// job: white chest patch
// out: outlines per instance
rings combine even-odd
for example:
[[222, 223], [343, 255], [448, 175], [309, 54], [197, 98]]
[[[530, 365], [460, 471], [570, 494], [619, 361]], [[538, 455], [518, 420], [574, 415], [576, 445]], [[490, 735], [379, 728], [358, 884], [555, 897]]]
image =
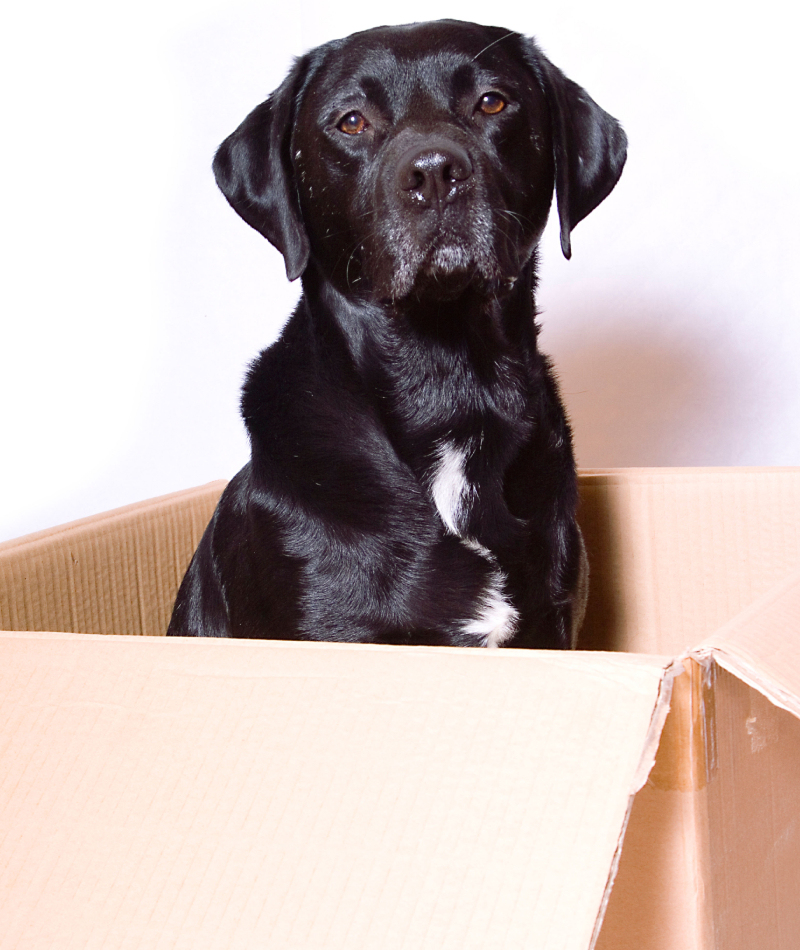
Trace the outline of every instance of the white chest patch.
[[465, 530], [471, 506], [476, 498], [476, 488], [468, 482], [465, 472], [465, 463], [468, 449], [444, 443], [441, 447], [438, 456], [438, 462], [431, 484], [431, 494], [437, 510], [445, 526], [450, 533], [459, 537], [464, 545], [487, 560], [494, 568], [481, 597], [478, 615], [463, 625], [464, 632], [481, 637], [486, 647], [497, 648], [515, 634], [519, 617], [518, 611], [505, 599], [505, 578], [490, 550], [466, 535]]
[[466, 449], [444, 444], [438, 453], [438, 464], [431, 485], [431, 492], [434, 503], [444, 524], [450, 533], [461, 536], [474, 492], [466, 477], [464, 469], [466, 457]]

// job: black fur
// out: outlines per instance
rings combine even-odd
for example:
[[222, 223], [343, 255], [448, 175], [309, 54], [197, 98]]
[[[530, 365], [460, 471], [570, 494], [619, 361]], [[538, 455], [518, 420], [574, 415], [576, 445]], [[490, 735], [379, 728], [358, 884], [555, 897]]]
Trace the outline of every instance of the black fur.
[[[252, 459], [227, 486], [181, 586], [169, 630], [172, 635], [293, 638], [411, 644], [482, 645], [498, 639], [485, 623], [506, 617], [502, 640], [513, 647], [569, 647], [582, 549], [575, 518], [577, 495], [571, 436], [548, 360], [538, 351], [534, 301], [536, 252], [555, 189], [564, 254], [570, 256], [570, 230], [608, 195], [622, 172], [627, 140], [618, 124], [544, 57], [531, 40], [513, 32], [454, 21], [427, 24], [379, 28], [322, 46], [299, 58], [284, 83], [221, 145], [213, 164], [219, 186], [234, 209], [283, 253], [289, 279], [302, 276], [303, 296], [278, 341], [252, 363], [244, 387], [241, 406], [252, 444]], [[460, 459], [464, 505], [447, 528], [448, 505], [433, 499], [444, 457]], [[491, 591], [507, 604], [493, 614], [486, 601]]]

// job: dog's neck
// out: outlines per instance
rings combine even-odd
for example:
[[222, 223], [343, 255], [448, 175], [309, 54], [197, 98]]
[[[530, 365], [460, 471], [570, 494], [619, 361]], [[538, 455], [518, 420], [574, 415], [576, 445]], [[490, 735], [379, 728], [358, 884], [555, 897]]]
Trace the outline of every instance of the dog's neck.
[[327, 325], [317, 327], [316, 339], [323, 340], [327, 351], [319, 357], [348, 365], [351, 382], [372, 402], [390, 434], [399, 433], [418, 459], [429, 456], [433, 446], [458, 441], [467, 434], [480, 431], [491, 416], [494, 431], [505, 431], [512, 443], [529, 429], [531, 414], [528, 399], [534, 378], [542, 371], [542, 356], [537, 352], [534, 296], [535, 260], [531, 260], [512, 289], [501, 296], [469, 292], [454, 300], [379, 302], [344, 295], [312, 272], [304, 280], [305, 300], [299, 304], [309, 320], [322, 321]]
[[[357, 373], [372, 374], [376, 353], [379, 359], [400, 349], [410, 354], [417, 348], [451, 362], [467, 362], [478, 374], [490, 376], [511, 353], [530, 355], [536, 352], [536, 312], [534, 299], [537, 259], [534, 253], [511, 288], [498, 292], [469, 288], [455, 298], [435, 299], [410, 296], [400, 301], [376, 300], [370, 296], [343, 292], [319, 273], [312, 262], [303, 277], [304, 302], [299, 306], [327, 325], [318, 327], [332, 345], [331, 332], [340, 337]], [[401, 374], [404, 381], [407, 377], [407, 365]]]

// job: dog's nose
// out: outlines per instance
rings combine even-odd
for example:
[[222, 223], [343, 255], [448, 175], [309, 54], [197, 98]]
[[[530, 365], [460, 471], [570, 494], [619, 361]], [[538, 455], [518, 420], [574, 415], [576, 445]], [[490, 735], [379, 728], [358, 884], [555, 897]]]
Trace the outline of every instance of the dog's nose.
[[416, 147], [408, 150], [401, 158], [398, 164], [397, 182], [400, 189], [409, 194], [426, 206], [437, 206], [454, 200], [473, 173], [473, 167], [468, 153], [454, 142], [432, 143], [423, 148]]

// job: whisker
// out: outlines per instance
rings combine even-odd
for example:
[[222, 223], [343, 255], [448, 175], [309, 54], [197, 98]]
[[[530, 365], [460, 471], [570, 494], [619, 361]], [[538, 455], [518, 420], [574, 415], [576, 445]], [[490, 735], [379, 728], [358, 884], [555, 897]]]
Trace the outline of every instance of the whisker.
[[472, 61], [474, 62], [480, 56], [489, 49], [498, 43], [506, 39], [511, 36], [520, 35], [518, 31], [509, 31], [508, 33], [489, 44], [485, 47], [477, 54], [473, 57]]
[[498, 209], [499, 213], [503, 215], [507, 216], [518, 221], [522, 224], [527, 223], [532, 224], [531, 220], [525, 216], [511, 211], [506, 209]]

